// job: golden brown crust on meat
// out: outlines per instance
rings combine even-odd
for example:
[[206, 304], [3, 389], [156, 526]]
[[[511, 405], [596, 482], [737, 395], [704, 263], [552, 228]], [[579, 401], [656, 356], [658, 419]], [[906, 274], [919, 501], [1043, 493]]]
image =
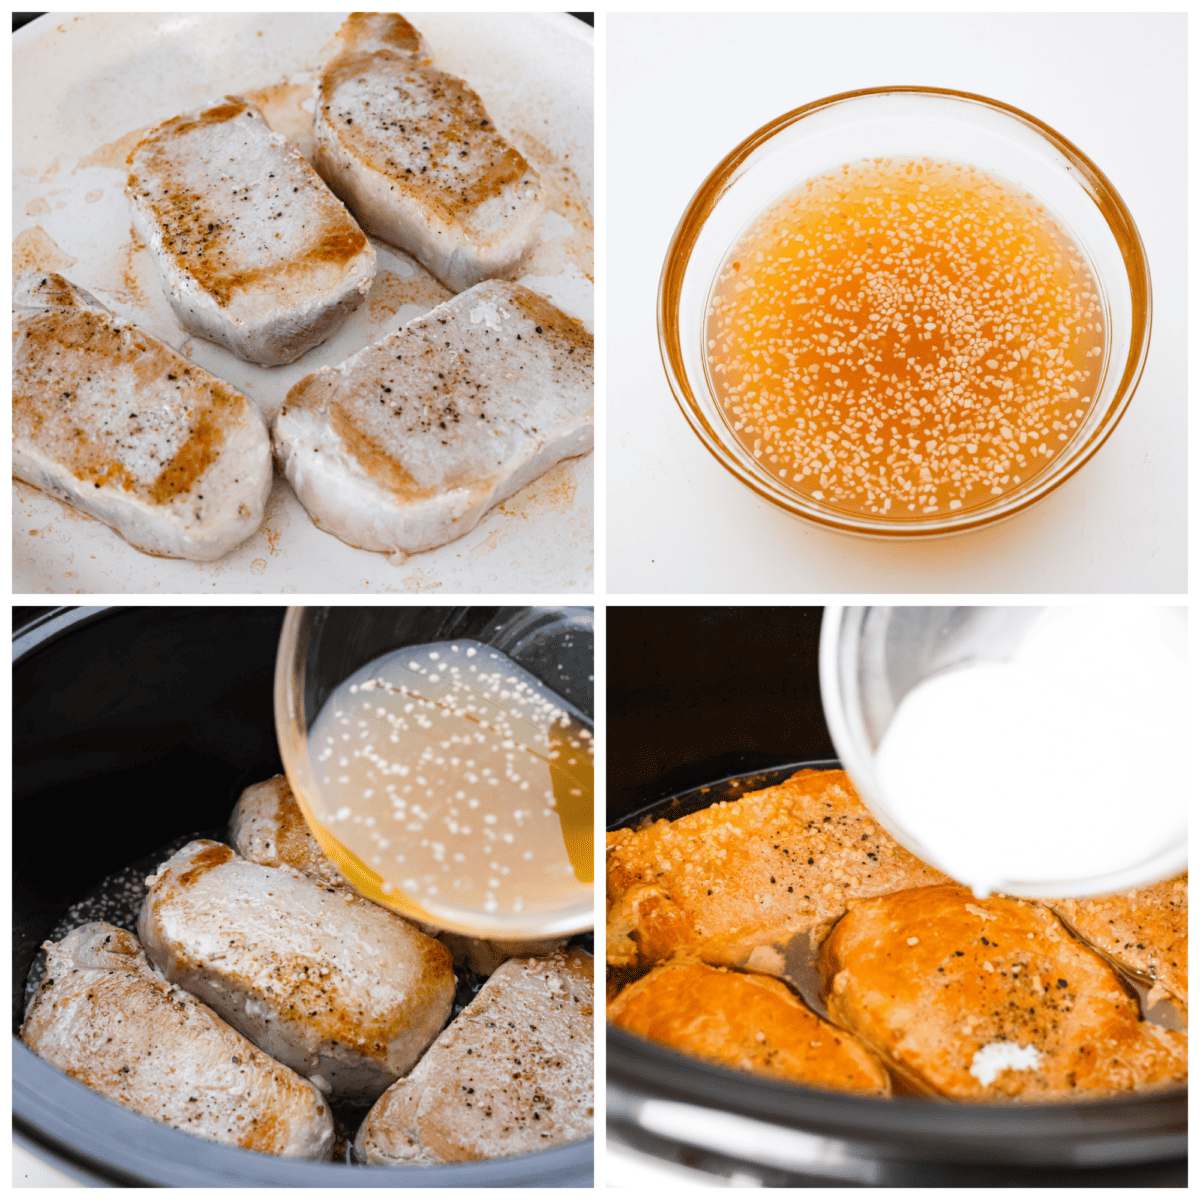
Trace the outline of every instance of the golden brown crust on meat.
[[[537, 178], [520, 152], [497, 131], [478, 95], [462, 80], [414, 60], [410, 55], [385, 48], [359, 52], [350, 50], [331, 61], [321, 78], [318, 99], [324, 120], [335, 131], [343, 148], [369, 169], [385, 177], [411, 203], [437, 221], [469, 221], [480, 203], [501, 197], [512, 184]], [[346, 86], [369, 77], [384, 81], [408, 102], [402, 123], [389, 111], [355, 109], [355, 116], [344, 110], [340, 98]]]
[[[889, 1065], [919, 1088], [961, 1100], [1016, 1100], [1040, 1102], [1122, 1092], [1187, 1078], [1187, 1036], [1142, 1021], [1138, 1006], [1109, 965], [1068, 933], [1050, 911], [1038, 903], [997, 897], [977, 901], [968, 890], [951, 885], [910, 889], [853, 904], [821, 948], [820, 965], [826, 980], [824, 999], [831, 1017], [856, 1033], [887, 1058]], [[999, 1042], [1036, 1049], [1039, 1061], [1029, 1069], [1003, 1069], [987, 1084], [970, 1072], [978, 1051]]]
[[[230, 96], [225, 104], [168, 120], [150, 132], [129, 155], [131, 169], [126, 185], [162, 229], [163, 247], [175, 264], [223, 307], [229, 306], [236, 294], [266, 282], [285, 296], [317, 266], [347, 267], [368, 248], [366, 236], [336, 199], [326, 191], [309, 164], [290, 143], [281, 146], [281, 158], [296, 190], [317, 188], [326, 201], [302, 233], [290, 231], [287, 252], [256, 268], [245, 267], [244, 230], [230, 217], [231, 201], [198, 187], [196, 164], [190, 159], [204, 151], [189, 148], [189, 138], [206, 127], [246, 118], [266, 125], [257, 109], [241, 97]], [[263, 213], [264, 220], [284, 215]]]
[[447, 1027], [414, 1070], [391, 1087], [371, 1110], [359, 1131], [355, 1147], [368, 1162], [392, 1164], [472, 1161], [540, 1150], [589, 1136], [593, 1126], [593, 958], [573, 947], [544, 958], [512, 959], [502, 965], [467, 1008]]
[[[21, 321], [22, 338], [13, 365], [13, 437], [59, 460], [76, 478], [100, 488], [113, 483], [155, 505], [165, 505], [188, 493], [219, 457], [229, 423], [241, 420], [248, 401], [205, 372], [190, 366], [168, 347], [111, 316], [81, 309], [55, 309], [39, 314], [26, 314]], [[128, 469], [126, 451], [130, 442], [139, 442], [145, 454], [152, 443], [144, 439], [162, 425], [152, 414], [121, 413], [104, 389], [91, 387], [92, 377], [115, 371], [128, 373], [165, 396], [174, 393], [176, 421], [186, 422], [186, 437], [169, 458], [159, 461], [157, 477], [143, 482]]]
[[386, 45], [408, 54], [418, 54], [422, 47], [421, 35], [402, 15], [390, 13], [352, 13], [341, 26], [338, 36], [346, 50], [358, 49], [368, 45]]
[[785, 1079], [805, 1085], [881, 1095], [891, 1094], [889, 1075], [874, 1055], [850, 1033], [839, 1030], [807, 1009], [782, 982], [762, 976], [732, 972], [695, 963], [677, 963], [660, 967], [623, 990], [608, 1010], [608, 1020], [621, 1028], [681, 1051], [738, 1070]]
[[1057, 900], [1045, 901], [1081, 937], [1114, 962], [1137, 977], [1155, 985], [1187, 1004], [1188, 922], [1187, 872], [1156, 884], [1114, 895], [1082, 900]]
[[920, 862], [878, 826], [843, 772], [803, 770], [777, 785], [672, 821], [661, 820], [642, 830], [620, 830], [608, 835], [608, 962], [615, 966], [648, 966], [681, 951], [715, 965], [742, 966], [757, 947], [784, 944], [794, 935], [822, 927], [842, 916], [847, 901], [944, 881], [945, 876]]

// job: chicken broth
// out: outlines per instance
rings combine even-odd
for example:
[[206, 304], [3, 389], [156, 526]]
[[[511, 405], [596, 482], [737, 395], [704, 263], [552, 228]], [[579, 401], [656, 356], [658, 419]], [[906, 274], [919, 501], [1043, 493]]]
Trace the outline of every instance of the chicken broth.
[[321, 818], [329, 833], [382, 878], [385, 893], [397, 888], [432, 914], [457, 919], [468, 913], [500, 917], [554, 912], [592, 896], [592, 733], [582, 717], [507, 656], [477, 641], [463, 641], [408, 647], [370, 663], [341, 684], [325, 704], [310, 733], [310, 752], [328, 810]]
[[926, 159], [877, 159], [851, 163], [809, 180], [761, 213], [735, 243], [714, 281], [706, 319], [706, 367], [724, 417], [745, 448], [777, 481], [807, 498], [845, 512], [907, 520], [979, 507], [1026, 484], [1060, 455], [1088, 417], [1105, 354], [1103, 303], [1084, 254], [1036, 197], [976, 167]]

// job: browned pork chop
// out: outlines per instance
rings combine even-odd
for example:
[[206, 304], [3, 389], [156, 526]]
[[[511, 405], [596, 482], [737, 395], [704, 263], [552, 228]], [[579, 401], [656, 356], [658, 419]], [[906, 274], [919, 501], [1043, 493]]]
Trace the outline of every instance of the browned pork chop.
[[517, 149], [500, 134], [476, 93], [461, 80], [437, 70], [420, 59], [420, 34], [401, 17], [388, 14], [355, 14], [340, 31], [342, 52], [327, 65], [320, 81], [314, 125], [315, 166], [367, 231], [412, 254], [448, 287], [457, 292], [512, 270], [534, 241], [546, 201], [538, 177]]
[[818, 963], [827, 980], [823, 995], [830, 1017], [859, 1035], [919, 1090], [959, 1099], [1040, 1102], [1124, 1092], [1187, 1079], [1187, 1035], [1143, 1021], [1138, 1006], [1107, 962], [1076, 940], [1042, 904], [995, 896], [979, 901], [963, 887], [939, 886], [910, 889], [854, 903], [822, 946]]
[[140, 550], [160, 556], [208, 561], [221, 557], [259, 529], [273, 476], [269, 440], [262, 418], [250, 401], [155, 338], [112, 313], [87, 292], [52, 272], [20, 275], [14, 285], [13, 402], [13, 475], [104, 521]]
[[387, 1165], [411, 1165], [469, 1161], [534, 1152], [591, 1136], [594, 1119], [594, 1079], [593, 958], [583, 950], [569, 949], [545, 958], [509, 959], [434, 1044], [410, 1075], [394, 1084], [373, 1107], [357, 1133], [356, 1151], [366, 1162]]
[[1046, 901], [1075, 931], [1114, 962], [1147, 983], [1187, 1004], [1188, 924], [1187, 877], [1185, 873], [1166, 881], [1118, 894], [1083, 900], [1058, 900]]
[[254, 1047], [205, 1005], [156, 975], [132, 934], [98, 921], [72, 930], [59, 943], [46, 943], [47, 972], [26, 1014], [20, 1037], [31, 1049], [64, 1072], [112, 1100], [170, 1126], [212, 1141], [277, 1155], [328, 1160], [334, 1142], [334, 1127], [329, 1107], [314, 1086]]
[[782, 947], [798, 934], [816, 935], [845, 911], [847, 901], [945, 880], [944, 876], [916, 859], [878, 826], [843, 772], [804, 770], [780, 784], [672, 821], [660, 820], [641, 830], [624, 829], [608, 834], [608, 962], [615, 967], [648, 967], [679, 951], [711, 963], [783, 973]]
[[624, 989], [607, 1010], [611, 1023], [660, 1044], [734, 1069], [784, 1079], [804, 1085], [880, 1095], [891, 1094], [890, 1078], [878, 1059], [851, 1034], [838, 1029], [809, 1010], [781, 981], [764, 976], [733, 972], [696, 963], [674, 963], [659, 967]]
[[446, 948], [396, 915], [346, 889], [329, 887], [287, 866], [267, 867], [247, 862], [222, 843], [198, 839], [172, 856], [151, 880], [137, 926], [148, 957], [167, 978], [203, 1000], [254, 1043], [334, 1096], [372, 1100], [414, 1065], [449, 1017], [455, 982]]
[[582, 325], [521, 285], [491, 280], [458, 295], [339, 365], [310, 375], [292, 389], [271, 430], [281, 468], [316, 524], [349, 544], [371, 550], [408, 553], [430, 549], [469, 532], [489, 509], [566, 457], [588, 453], [593, 445], [592, 338]]
[[333, 334], [365, 297], [375, 273], [375, 252], [359, 227], [292, 143], [270, 130], [257, 108], [240, 97], [227, 97], [225, 104], [171, 119], [154, 129], [131, 153], [127, 191], [136, 228], [149, 245], [161, 275], [166, 295], [185, 330], [221, 345], [245, 360], [268, 366], [289, 363]]

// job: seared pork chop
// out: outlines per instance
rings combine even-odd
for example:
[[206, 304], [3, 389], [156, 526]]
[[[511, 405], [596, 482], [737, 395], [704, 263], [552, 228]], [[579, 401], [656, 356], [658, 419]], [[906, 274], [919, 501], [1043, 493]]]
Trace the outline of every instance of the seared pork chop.
[[[267, 866], [290, 866], [333, 887], [353, 887], [333, 861], [325, 854], [311, 832], [284, 774], [245, 789], [231, 817], [230, 834], [235, 851], [246, 860]], [[566, 939], [552, 938], [523, 941], [488, 940], [441, 932], [431, 927], [418, 925], [432, 936], [438, 936], [451, 951], [454, 965], [488, 977], [508, 958], [546, 955], [565, 945]]]
[[922, 863], [880, 829], [843, 772], [803, 770], [776, 786], [671, 821], [660, 820], [641, 830], [624, 829], [608, 834], [608, 962], [615, 967], [648, 967], [680, 951], [716, 965], [744, 966], [774, 974], [783, 973], [782, 947], [797, 934], [815, 936], [844, 913], [848, 901], [945, 880], [945, 876]]
[[455, 982], [446, 948], [402, 919], [345, 888], [331, 888], [289, 867], [266, 867], [247, 862], [222, 843], [198, 839], [178, 851], [150, 880], [137, 927], [147, 955], [164, 976], [206, 1002], [256, 1045], [336, 1097], [372, 1100], [414, 1065], [449, 1017]]
[[311, 1159], [329, 1159], [335, 1132], [329, 1106], [312, 1084], [264, 1054], [199, 1001], [155, 974], [133, 935], [106, 923], [94, 922], [72, 930], [59, 943], [46, 943], [47, 972], [26, 1014], [20, 1037], [32, 1050], [70, 1076], [112, 1100], [163, 1123], [209, 1140], [272, 1154]]
[[420, 35], [401, 16], [357, 14], [341, 31], [342, 52], [327, 65], [320, 80], [314, 124], [315, 167], [367, 231], [413, 255], [448, 287], [457, 292], [512, 270], [534, 241], [545, 204], [539, 178], [519, 152], [497, 130], [478, 96], [467, 84], [420, 61]]
[[19, 276], [14, 285], [13, 407], [13, 475], [106, 522], [138, 549], [157, 555], [206, 561], [220, 557], [258, 530], [273, 477], [269, 439], [261, 416], [250, 401], [139, 328], [117, 317], [84, 290], [49, 272]]
[[1119, 894], [1083, 900], [1056, 900], [1046, 901], [1079, 935], [1113, 961], [1139, 978], [1187, 1003], [1188, 921], [1187, 878], [1185, 873], [1172, 879]]
[[294, 145], [269, 129], [257, 108], [239, 97], [228, 97], [225, 104], [169, 120], [152, 131], [130, 154], [127, 190], [135, 226], [154, 254], [167, 296], [185, 330], [221, 345], [244, 360], [268, 366], [291, 362], [332, 335], [367, 294], [375, 271], [375, 253], [364, 234]]
[[804, 1085], [880, 1095], [891, 1094], [890, 1078], [878, 1059], [852, 1035], [831, 1025], [812, 1012], [781, 981], [760, 975], [737, 973], [696, 963], [673, 963], [659, 967], [624, 989], [608, 1009], [607, 1017], [614, 1025], [676, 1050], [738, 1070], [784, 1079]]
[[410, 1073], [385, 1092], [361, 1124], [354, 1147], [368, 1164], [415, 1165], [479, 1160], [534, 1152], [591, 1136], [594, 1118], [593, 956], [573, 948], [546, 958], [512, 959], [503, 964]]
[[566, 457], [590, 452], [593, 440], [592, 339], [582, 326], [521, 285], [491, 280], [457, 296], [333, 368], [322, 368], [293, 387], [272, 428], [279, 464], [316, 524], [349, 544], [371, 550], [408, 553], [430, 549], [469, 532], [487, 511]]
[[234, 849], [247, 861], [270, 867], [288, 866], [332, 887], [351, 887], [350, 883], [316, 841], [292, 792], [286, 776], [281, 774], [245, 789], [238, 800], [230, 820], [230, 836]]
[[822, 995], [831, 1018], [858, 1034], [919, 1090], [958, 1099], [1042, 1102], [1121, 1092], [1187, 1079], [1187, 1036], [1140, 1019], [1139, 1007], [1106, 961], [1072, 937], [1053, 913], [1038, 903], [994, 896], [978, 901], [969, 890], [951, 885], [911, 889], [855, 903], [823, 944], [818, 961], [827, 981]]

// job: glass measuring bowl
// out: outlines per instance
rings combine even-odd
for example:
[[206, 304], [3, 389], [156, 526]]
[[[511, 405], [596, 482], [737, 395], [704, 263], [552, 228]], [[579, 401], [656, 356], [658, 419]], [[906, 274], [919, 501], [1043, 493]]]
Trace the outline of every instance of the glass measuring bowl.
[[[826, 608], [821, 632], [820, 655], [821, 693], [827, 725], [843, 765], [866, 805], [895, 839], [924, 861], [954, 872], [900, 820], [880, 779], [876, 756], [904, 698], [923, 682], [954, 669], [1013, 660], [1045, 612], [1044, 608], [1021, 606], [903, 607], [831, 607]], [[991, 890], [1027, 898], [1107, 895], [1163, 879], [1187, 869], [1187, 832], [1185, 816], [1173, 833], [1165, 836], [1155, 852], [1098, 873], [1074, 872], [1055, 878], [1008, 878], [993, 882]], [[1024, 748], [1012, 746], [1011, 758], [1019, 760]], [[1086, 796], [1078, 819], [1087, 820]], [[963, 806], [972, 804], [972, 797], [964, 793]], [[1006, 813], [991, 813], [996, 820], [1005, 820]], [[1107, 654], [1105, 646], [1096, 646], [1098, 656]], [[1153, 797], [1140, 797], [1140, 803], [1153, 803]]]
[[[276, 663], [275, 694], [276, 725], [284, 767], [300, 808], [322, 849], [363, 894], [405, 916], [463, 935], [512, 941], [570, 935], [593, 927], [594, 907], [591, 867], [592, 811], [593, 615], [586, 607], [482, 607], [292, 608], [285, 619]], [[343, 682], [394, 651], [457, 640], [499, 652], [533, 677], [560, 706], [568, 721], [546, 730], [550, 771], [565, 853], [575, 871], [560, 871], [554, 893], [518, 911], [488, 911], [480, 888], [442, 889], [435, 901], [404, 888], [404, 869], [395, 867], [395, 854], [374, 855], [361, 827], [338, 818], [342, 803], [323, 783], [311, 734], [324, 707]], [[422, 837], [399, 820], [388, 823], [388, 840], [401, 852]], [[435, 809], [427, 826], [445, 819]], [[566, 767], [575, 750], [581, 751], [575, 765]]]

